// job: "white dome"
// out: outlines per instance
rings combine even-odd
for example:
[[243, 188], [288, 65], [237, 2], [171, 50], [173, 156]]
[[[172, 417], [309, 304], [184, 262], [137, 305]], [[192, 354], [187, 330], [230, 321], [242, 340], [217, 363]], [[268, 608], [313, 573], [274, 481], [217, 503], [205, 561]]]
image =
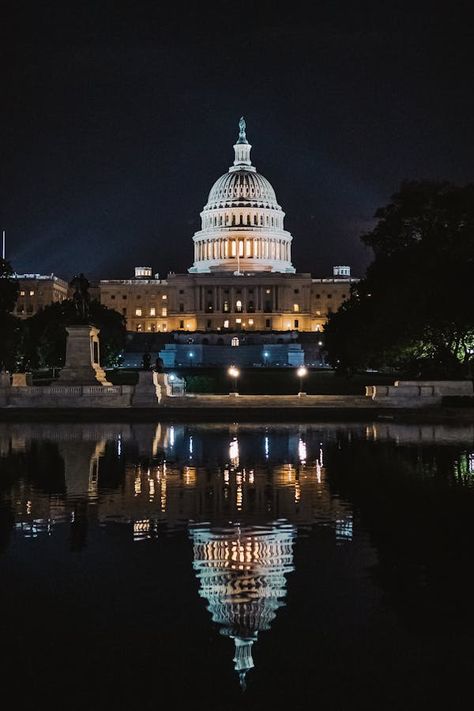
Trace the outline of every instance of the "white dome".
[[291, 234], [284, 230], [284, 213], [277, 201], [274, 189], [268, 180], [257, 172], [250, 159], [251, 146], [246, 139], [245, 122], [243, 118], [239, 122], [239, 138], [234, 146], [235, 160], [228, 172], [218, 178], [212, 187], [207, 202], [201, 213], [201, 229], [194, 234], [194, 263], [189, 272], [231, 271], [235, 272], [252, 271], [295, 272], [291, 262]]
[[244, 168], [224, 174], [216, 181], [210, 191], [205, 210], [240, 206], [261, 207], [271, 209], [280, 210], [273, 187], [267, 179], [257, 172]]

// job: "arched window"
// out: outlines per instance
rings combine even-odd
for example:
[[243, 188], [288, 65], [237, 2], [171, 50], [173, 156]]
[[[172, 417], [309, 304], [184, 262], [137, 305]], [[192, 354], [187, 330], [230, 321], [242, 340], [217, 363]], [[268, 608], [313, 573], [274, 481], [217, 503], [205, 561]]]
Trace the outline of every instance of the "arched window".
[[236, 312], [242, 312], [242, 302], [239, 298], [236, 302]]
[[233, 337], [231, 340], [231, 346], [236, 347], [240, 346], [239, 345], [239, 338], [237, 337]]
[[235, 215], [232, 215], [232, 226], [235, 226]]

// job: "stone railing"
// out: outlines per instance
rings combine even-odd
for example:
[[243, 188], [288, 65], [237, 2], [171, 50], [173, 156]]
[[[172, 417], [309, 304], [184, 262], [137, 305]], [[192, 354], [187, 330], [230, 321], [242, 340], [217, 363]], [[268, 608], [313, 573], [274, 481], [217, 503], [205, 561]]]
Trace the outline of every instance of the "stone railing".
[[471, 381], [395, 381], [394, 385], [372, 385], [366, 386], [366, 396], [375, 401], [379, 401], [383, 404], [388, 404], [414, 406], [436, 405], [441, 403], [443, 397], [448, 396], [473, 396], [473, 385]]

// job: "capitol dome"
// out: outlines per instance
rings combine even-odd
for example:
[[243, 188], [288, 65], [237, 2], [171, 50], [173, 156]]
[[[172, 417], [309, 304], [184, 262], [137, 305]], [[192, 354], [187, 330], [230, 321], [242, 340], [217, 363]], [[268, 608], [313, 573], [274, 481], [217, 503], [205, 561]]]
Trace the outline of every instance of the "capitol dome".
[[284, 230], [284, 213], [277, 201], [274, 189], [268, 180], [257, 172], [250, 159], [251, 145], [247, 142], [245, 121], [242, 117], [239, 123], [239, 138], [234, 146], [235, 156], [233, 166], [213, 184], [201, 215], [202, 227], [194, 236], [194, 264], [188, 271], [195, 273], [219, 271], [230, 271], [239, 273], [257, 271], [286, 272], [295, 273], [291, 261], [291, 234]]

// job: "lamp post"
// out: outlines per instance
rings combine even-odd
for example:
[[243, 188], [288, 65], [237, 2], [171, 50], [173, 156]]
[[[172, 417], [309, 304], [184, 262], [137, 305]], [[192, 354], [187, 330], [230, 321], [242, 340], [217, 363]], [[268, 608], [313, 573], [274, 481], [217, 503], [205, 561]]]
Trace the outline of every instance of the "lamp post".
[[232, 365], [228, 369], [228, 374], [232, 379], [233, 377], [234, 385], [234, 395], [238, 395], [237, 388], [237, 381], [240, 374], [240, 372], [238, 368]]
[[264, 366], [267, 366], [268, 364], [269, 352], [265, 350], [263, 353], [264, 362]]
[[298, 396], [304, 395], [303, 388], [303, 379], [307, 374], [308, 372], [306, 367], [304, 366], [300, 366], [297, 370], [297, 375], [299, 379], [299, 383], [300, 383]]

